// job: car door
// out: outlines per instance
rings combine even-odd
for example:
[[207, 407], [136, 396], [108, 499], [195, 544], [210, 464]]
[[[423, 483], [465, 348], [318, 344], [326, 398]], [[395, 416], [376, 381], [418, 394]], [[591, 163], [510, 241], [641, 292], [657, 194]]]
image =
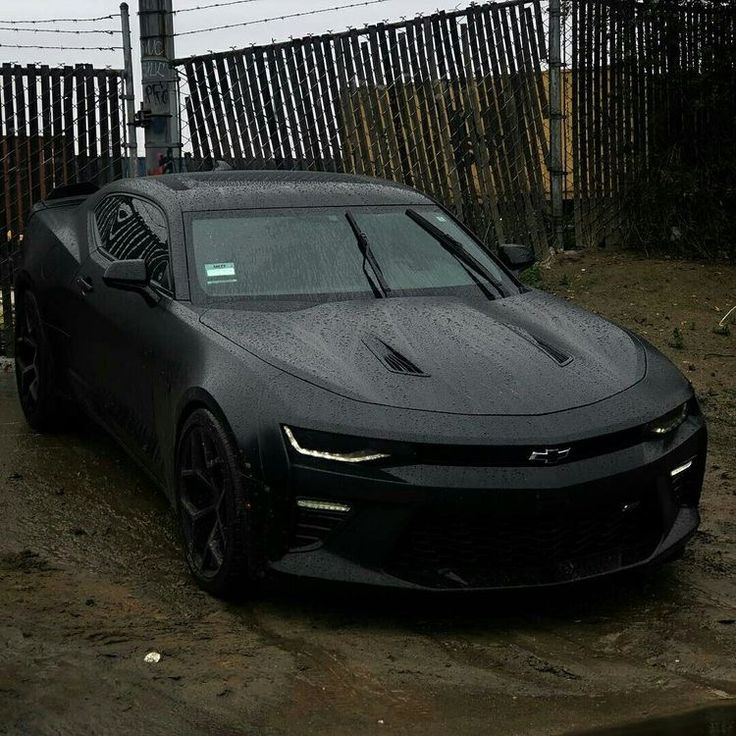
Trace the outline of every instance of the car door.
[[[158, 345], [166, 333], [173, 290], [170, 273], [169, 230], [165, 214], [158, 205], [141, 197], [119, 193], [110, 195], [101, 200], [95, 209], [90, 223], [92, 247], [88, 256], [81, 264], [75, 280], [75, 286], [82, 304], [75, 329], [72, 367], [88, 406], [101, 422], [121, 440], [147, 466], [155, 472], [160, 464], [160, 450], [155, 429], [154, 401], [157, 373], [156, 358]], [[151, 281], [150, 290], [131, 290], [110, 285], [104, 281], [105, 270], [114, 260], [142, 259], [146, 261]]]

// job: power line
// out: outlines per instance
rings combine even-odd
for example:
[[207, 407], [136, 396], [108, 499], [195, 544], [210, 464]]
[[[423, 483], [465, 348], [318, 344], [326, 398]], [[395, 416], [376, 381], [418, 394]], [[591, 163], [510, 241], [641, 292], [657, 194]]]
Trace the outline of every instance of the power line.
[[9, 26], [11, 27], [0, 26], [0, 31], [26, 32], [37, 33], [73, 34], [107, 34], [111, 35], [122, 32], [118, 29], [101, 29], [97, 30], [83, 29], [79, 30], [65, 29], [54, 29], [32, 28], [19, 27]]
[[265, 23], [276, 21], [325, 13], [333, 12], [345, 9], [378, 4], [386, 2], [389, 0], [365, 0], [362, 2], [357, 2], [345, 5], [300, 12], [278, 16], [247, 21], [236, 23], [175, 33], [174, 36], [182, 36], [200, 33]]
[[122, 50], [123, 47], [119, 46], [104, 47], [82, 46], [63, 46], [41, 45], [9, 44], [0, 43], [0, 47], [22, 49], [42, 49], [65, 50], [83, 50], [106, 51], [113, 51]]
[[206, 5], [194, 6], [193, 7], [180, 9], [173, 11], [175, 14], [179, 14], [187, 12], [197, 11], [212, 8], [236, 5], [262, 1], [263, 0], [230, 0], [227, 2], [218, 2]]
[[75, 23], [84, 22], [92, 22], [113, 19], [119, 17], [119, 14], [111, 14], [106, 16], [83, 18], [57, 18], [39, 19], [17, 20], [3, 20], [2, 23], [9, 25], [25, 25], [64, 22], [71, 22]]

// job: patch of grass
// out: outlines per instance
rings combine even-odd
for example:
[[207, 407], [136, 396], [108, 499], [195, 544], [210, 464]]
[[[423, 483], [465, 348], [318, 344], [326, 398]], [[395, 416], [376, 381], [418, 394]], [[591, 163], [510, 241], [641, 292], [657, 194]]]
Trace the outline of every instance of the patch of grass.
[[532, 288], [542, 288], [543, 284], [538, 264], [535, 264], [520, 275], [520, 280], [526, 285]]
[[559, 283], [561, 287], [566, 288], [570, 288], [571, 284], [570, 276], [566, 273], [564, 273], [561, 278]]
[[668, 344], [671, 347], [679, 350], [684, 348], [685, 344], [683, 335], [681, 331], [678, 327], [675, 327], [673, 331], [672, 336]]

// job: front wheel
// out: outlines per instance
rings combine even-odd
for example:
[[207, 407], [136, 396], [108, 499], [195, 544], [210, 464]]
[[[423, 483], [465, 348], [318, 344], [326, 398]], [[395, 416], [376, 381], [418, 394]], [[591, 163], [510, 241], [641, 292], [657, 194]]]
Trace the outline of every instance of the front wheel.
[[216, 596], [226, 598], [240, 597], [248, 593], [257, 577], [254, 561], [250, 502], [236, 446], [222, 422], [209, 410], [202, 408], [196, 410], [188, 417], [181, 431], [177, 449], [177, 504], [187, 563], [199, 587]]
[[15, 370], [17, 387], [21, 405], [27, 422], [34, 430], [42, 432], [58, 428], [61, 415], [60, 399], [56, 390], [53, 355], [44, 330], [36, 297], [31, 291], [24, 291], [18, 299], [15, 330]]

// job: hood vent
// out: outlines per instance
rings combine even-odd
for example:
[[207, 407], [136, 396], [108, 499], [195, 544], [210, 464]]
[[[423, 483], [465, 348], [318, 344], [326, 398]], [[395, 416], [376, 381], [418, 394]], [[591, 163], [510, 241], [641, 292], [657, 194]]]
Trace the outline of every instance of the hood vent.
[[380, 339], [368, 337], [363, 340], [366, 346], [390, 372], [409, 376], [424, 377], [428, 375], [409, 359]]
[[532, 337], [537, 345], [546, 353], [551, 357], [561, 366], [567, 365], [572, 361], [572, 357], [561, 350], [549, 344], [537, 337], [532, 335]]
[[565, 366], [572, 362], [573, 357], [560, 349], [550, 344], [544, 340], [524, 329], [516, 326], [507, 324], [506, 327], [541, 350], [555, 361], [559, 366]]

